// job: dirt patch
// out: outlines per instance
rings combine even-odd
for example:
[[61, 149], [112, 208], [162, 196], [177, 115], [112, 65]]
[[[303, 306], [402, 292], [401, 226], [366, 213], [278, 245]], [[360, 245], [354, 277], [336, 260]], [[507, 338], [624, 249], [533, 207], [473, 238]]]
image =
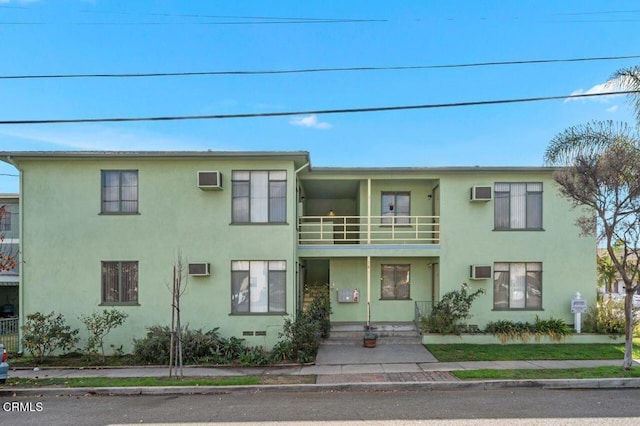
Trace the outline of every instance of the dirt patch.
[[273, 375], [275, 376], [267, 375], [259, 376], [260, 384], [265, 385], [293, 384], [316, 384], [316, 375], [289, 375], [285, 376]]

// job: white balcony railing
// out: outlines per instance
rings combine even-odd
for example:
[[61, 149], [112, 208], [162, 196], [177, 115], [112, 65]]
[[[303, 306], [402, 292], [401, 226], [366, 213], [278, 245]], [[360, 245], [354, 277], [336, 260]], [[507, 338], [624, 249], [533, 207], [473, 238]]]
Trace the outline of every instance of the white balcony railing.
[[300, 216], [298, 220], [298, 239], [300, 245], [363, 244], [390, 244], [413, 245], [435, 245], [440, 244], [439, 216]]

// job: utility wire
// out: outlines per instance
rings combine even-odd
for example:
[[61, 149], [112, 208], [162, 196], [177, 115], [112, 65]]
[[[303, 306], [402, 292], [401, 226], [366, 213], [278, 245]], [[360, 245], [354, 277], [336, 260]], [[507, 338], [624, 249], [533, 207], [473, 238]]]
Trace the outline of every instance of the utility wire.
[[273, 20], [259, 21], [222, 21], [200, 22], [60, 22], [54, 23], [50, 22], [24, 21], [10, 21], [0, 22], [0, 25], [13, 25], [17, 26], [22, 25], [65, 25], [88, 26], [105, 26], [109, 25], [118, 26], [131, 26], [135, 25], [146, 26], [175, 25], [270, 25], [292, 24], [296, 25], [307, 24], [325, 24], [348, 23], [372, 23], [389, 22], [385, 19], [326, 19], [310, 20], [305, 18], [298, 20], [290, 20], [285, 17], [285, 20], [277, 21]]
[[253, 71], [245, 70], [211, 71], [188, 72], [142, 73], [112, 73], [90, 74], [53, 74], [31, 75], [0, 75], [0, 79], [51, 79], [74, 78], [126, 78], [192, 76], [219, 75], [254, 75], [335, 72], [370, 71], [403, 70], [436, 69], [514, 65], [560, 63], [615, 60], [640, 58], [640, 54], [623, 56], [590, 57], [582, 58], [550, 59], [470, 63], [456, 64], [430, 65], [400, 66], [377, 66], [318, 68], [271, 70], [257, 70]]
[[392, 106], [361, 108], [353, 108], [279, 112], [203, 115], [174, 116], [138, 117], [92, 118], [78, 119], [50, 119], [28, 120], [0, 120], [0, 125], [49, 124], [94, 123], [119, 122], [164, 121], [193, 120], [229, 119], [246, 118], [275, 117], [310, 115], [343, 114], [407, 110], [428, 109], [473, 106], [507, 104], [566, 99], [574, 99], [616, 95], [639, 94], [640, 90], [616, 91], [615, 92], [553, 96], [525, 98], [450, 103]]

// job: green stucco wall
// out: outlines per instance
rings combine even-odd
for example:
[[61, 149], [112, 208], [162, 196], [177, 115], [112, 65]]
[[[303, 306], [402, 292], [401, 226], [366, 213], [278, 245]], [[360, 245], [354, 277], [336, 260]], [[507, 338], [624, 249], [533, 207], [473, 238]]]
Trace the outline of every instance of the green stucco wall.
[[[24, 226], [22, 245], [24, 265], [22, 269], [22, 314], [54, 311], [64, 314], [70, 325], [81, 329], [81, 339], [87, 337], [77, 316], [104, 309], [101, 304], [101, 261], [139, 261], [139, 306], [117, 306], [129, 315], [125, 325], [112, 332], [105, 342], [130, 351], [132, 338], [144, 337], [146, 327], [157, 324], [169, 325], [171, 320], [171, 294], [169, 290], [174, 260], [180, 252], [186, 262], [210, 262], [211, 277], [189, 277], [187, 291], [182, 298], [182, 324], [207, 330], [219, 326], [221, 335], [242, 337], [242, 331], [267, 331], [266, 337], [244, 337], [248, 345], [273, 346], [285, 317], [281, 315], [231, 315], [230, 264], [231, 260], [285, 260], [287, 264], [287, 314], [295, 314], [296, 262], [294, 255], [295, 233], [295, 183], [293, 161], [177, 159], [104, 159], [99, 160], [73, 160], [31, 161], [22, 163]], [[235, 169], [287, 170], [287, 224], [231, 225], [231, 172]], [[101, 173], [103, 169], [134, 169], [139, 171], [139, 215], [101, 215]], [[224, 189], [220, 191], [201, 191], [196, 184], [197, 171], [218, 170], [222, 172]]]
[[[447, 291], [458, 289], [463, 282], [486, 291], [473, 305], [471, 323], [482, 327], [492, 320], [532, 321], [536, 316], [561, 318], [572, 324], [569, 303], [577, 290], [592, 304], [595, 297], [595, 239], [580, 237], [574, 223], [579, 212], [571, 210], [569, 202], [559, 197], [550, 170], [426, 170], [313, 173], [307, 169], [299, 175], [304, 179], [324, 180], [357, 181], [360, 185], [350, 199], [323, 197], [315, 185], [317, 197], [306, 201], [311, 212], [322, 214], [329, 208], [366, 216], [368, 201], [367, 180], [371, 178], [371, 215], [379, 216], [382, 191], [411, 192], [411, 215], [429, 216], [440, 210], [441, 244], [386, 244], [373, 247], [364, 244], [297, 247], [296, 218], [298, 203], [293, 159], [236, 157], [216, 158], [123, 158], [105, 156], [100, 158], [23, 160], [20, 164], [22, 184], [22, 223], [21, 314], [56, 311], [64, 314], [71, 325], [81, 329], [81, 339], [87, 338], [78, 316], [101, 310], [101, 261], [139, 261], [139, 305], [117, 307], [130, 315], [126, 324], [109, 335], [106, 343], [130, 351], [133, 338], [143, 337], [148, 326], [171, 323], [170, 286], [173, 262], [180, 251], [186, 262], [210, 262], [211, 277], [189, 277], [188, 289], [182, 299], [182, 322], [192, 328], [219, 328], [221, 335], [243, 337], [248, 345], [272, 346], [277, 340], [285, 315], [254, 314], [231, 315], [231, 260], [285, 260], [287, 264], [286, 312], [291, 315], [297, 313], [300, 287], [308, 277], [298, 275], [298, 257], [311, 265], [307, 273], [331, 284], [332, 320], [336, 322], [367, 322], [367, 298], [371, 301], [371, 321], [413, 321], [415, 301], [436, 301]], [[287, 224], [231, 224], [231, 170], [287, 170]], [[493, 311], [493, 279], [469, 280], [469, 265], [498, 262], [541, 262], [543, 266], [542, 311]], [[494, 202], [469, 202], [470, 188], [475, 185], [493, 186], [495, 182], [543, 182], [543, 231], [494, 231]], [[139, 171], [139, 215], [100, 215], [101, 170], [135, 169]], [[380, 300], [381, 264], [411, 264], [411, 300]], [[223, 191], [203, 191], [196, 187], [196, 172], [219, 169], [223, 176]], [[360, 295], [359, 303], [337, 303], [338, 289], [358, 288]], [[367, 294], [367, 256], [371, 257], [371, 292]], [[245, 332], [265, 331], [267, 336], [242, 336]]]
[[[428, 258], [387, 257], [383, 258], [371, 258], [370, 281], [371, 290], [370, 294], [371, 310], [371, 322], [396, 321], [413, 321], [415, 301], [430, 301], [432, 292], [432, 263], [437, 260]], [[366, 258], [335, 258], [330, 260], [330, 280], [332, 312], [331, 320], [337, 322], [367, 322], [367, 265]], [[383, 264], [410, 264], [410, 300], [381, 300], [381, 268]], [[352, 288], [358, 289], [360, 296], [359, 303], [338, 303], [338, 290]]]
[[[467, 282], [472, 290], [483, 288], [486, 293], [474, 302], [472, 310], [473, 317], [467, 322], [483, 327], [487, 322], [502, 319], [517, 321], [533, 321], [537, 315], [544, 319], [552, 316], [573, 324], [573, 316], [570, 312], [570, 300], [578, 290], [590, 303], [595, 303], [596, 287], [595, 252], [596, 248], [595, 237], [580, 237], [578, 229], [574, 224], [577, 217], [582, 214], [582, 209], [572, 210], [569, 202], [559, 196], [551, 172], [478, 173], [452, 174], [444, 176], [440, 179], [441, 210], [440, 298], [446, 292], [459, 288], [463, 282]], [[494, 182], [543, 182], [543, 231], [494, 231], [494, 202], [469, 202], [470, 188], [475, 185], [493, 186]], [[469, 280], [469, 266], [473, 264], [493, 265], [494, 262], [542, 262], [543, 271], [542, 278], [542, 310], [531, 311], [513, 310], [493, 311], [493, 279], [481, 280]]]

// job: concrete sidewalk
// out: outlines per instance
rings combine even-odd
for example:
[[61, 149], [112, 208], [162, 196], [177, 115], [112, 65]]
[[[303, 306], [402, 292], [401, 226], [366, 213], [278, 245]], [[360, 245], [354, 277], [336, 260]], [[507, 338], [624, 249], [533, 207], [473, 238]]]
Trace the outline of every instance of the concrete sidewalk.
[[[358, 345], [321, 345], [314, 365], [300, 365], [257, 367], [184, 367], [183, 372], [184, 377], [214, 377], [218, 378], [240, 376], [291, 376], [316, 375], [316, 383], [303, 385], [283, 385], [287, 390], [312, 388], [316, 386], [328, 386], [333, 389], [353, 389], [364, 386], [378, 385], [392, 389], [411, 385], [422, 386], [469, 387], [471, 382], [458, 379], [451, 372], [462, 370], [493, 369], [562, 369], [583, 367], [622, 366], [622, 360], [556, 361], [513, 361], [439, 362], [422, 345], [389, 344], [367, 349]], [[100, 367], [72, 368], [11, 369], [9, 376], [19, 378], [70, 378], [93, 377], [122, 378], [131, 377], [168, 377], [168, 367], [128, 367], [122, 368]], [[550, 381], [556, 385], [563, 384], [567, 386], [595, 386], [600, 387], [600, 383], [612, 383], [625, 387], [640, 387], [640, 379], [605, 379], [600, 381], [592, 380], [588, 382], [575, 380]], [[519, 386], [518, 381], [503, 380], [472, 382], [483, 383], [483, 387], [492, 386]], [[118, 392], [150, 392], [154, 393], [163, 392], [159, 389], [145, 391], [140, 388], [123, 388]], [[189, 388], [178, 390], [174, 387], [167, 387], [164, 392], [189, 393]], [[274, 389], [273, 385], [238, 387], [248, 389]], [[526, 384], [550, 382], [528, 380]], [[112, 388], [104, 388], [101, 392], [113, 392]]]
[[[318, 383], [342, 383], [346, 381], [339, 376], [347, 376], [353, 381], [371, 382], [374, 376], [381, 381], [388, 381], [384, 377], [404, 377], [403, 381], [410, 381], [458, 380], [449, 374], [442, 374], [462, 370], [491, 369], [561, 369], [585, 367], [614, 366], [621, 366], [622, 360], [591, 360], [587, 361], [571, 360], [569, 361], [491, 361], [441, 363], [437, 362], [425, 363], [387, 363], [320, 365], [306, 365], [259, 367], [204, 367], [188, 366], [183, 368], [184, 376], [197, 377], [214, 377], [259, 376], [266, 375], [277, 376], [318, 375]], [[168, 367], [129, 367], [119, 368], [101, 367], [89, 368], [69, 368], [11, 369], [8, 376], [19, 378], [111, 377], [168, 377]], [[634, 365], [640, 365], [636, 360]]]

